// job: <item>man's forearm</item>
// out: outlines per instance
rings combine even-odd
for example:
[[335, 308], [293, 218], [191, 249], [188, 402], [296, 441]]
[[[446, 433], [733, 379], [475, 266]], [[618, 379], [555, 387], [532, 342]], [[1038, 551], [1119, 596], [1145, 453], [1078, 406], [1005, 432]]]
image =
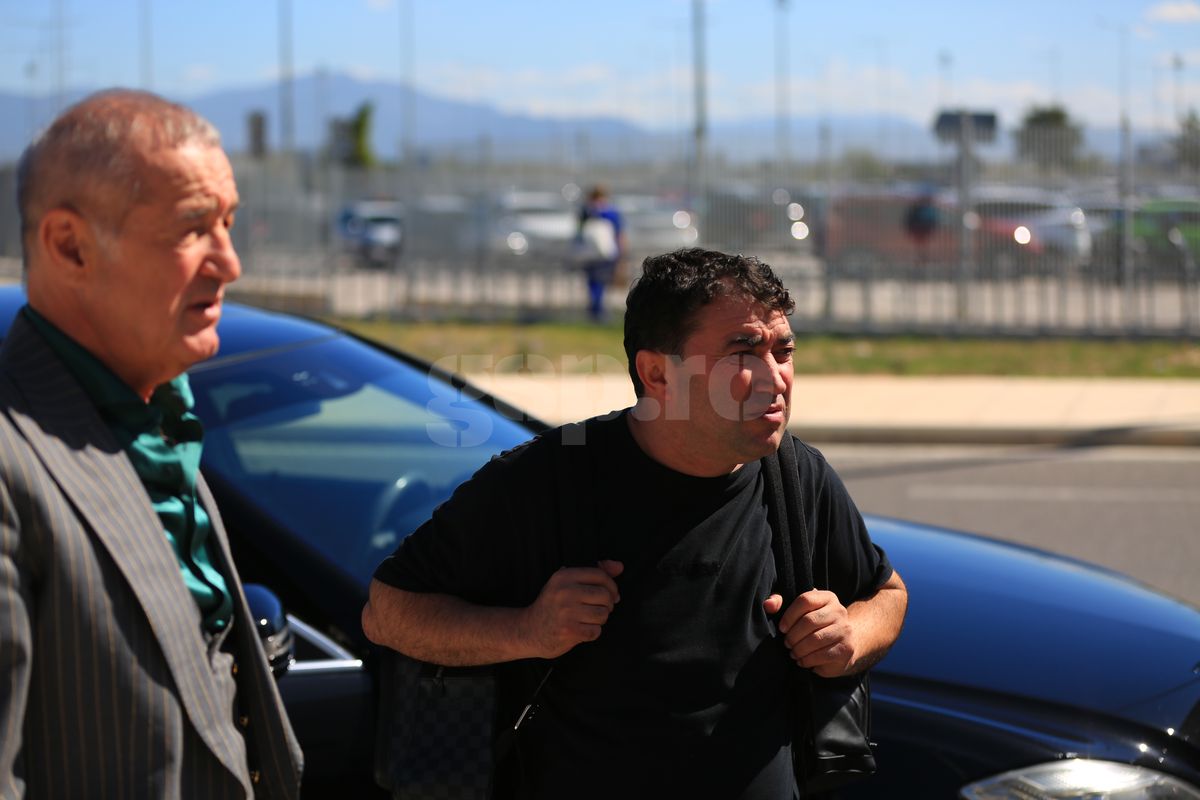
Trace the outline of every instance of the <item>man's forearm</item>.
[[853, 603], [847, 610], [859, 638], [856, 656], [850, 672], [860, 672], [869, 668], [882, 659], [899, 636], [907, 608], [907, 590], [898, 573], [893, 573], [888, 582], [869, 598]]
[[447, 666], [471, 666], [509, 661], [535, 656], [526, 645], [522, 629], [523, 609], [479, 606], [449, 595], [407, 592], [373, 580], [370, 586], [369, 599], [362, 616], [363, 630], [371, 641], [417, 659]]

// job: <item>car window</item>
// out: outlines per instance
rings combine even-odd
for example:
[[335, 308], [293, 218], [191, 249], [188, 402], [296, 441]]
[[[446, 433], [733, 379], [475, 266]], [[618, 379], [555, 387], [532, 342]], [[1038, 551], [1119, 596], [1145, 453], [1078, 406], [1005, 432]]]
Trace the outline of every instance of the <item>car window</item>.
[[379, 561], [431, 514], [432, 510], [492, 455], [530, 438], [530, 430], [426, 373], [355, 340], [341, 337], [227, 363], [197, 368], [191, 377], [197, 412], [205, 421], [204, 467], [313, 548], [365, 582]]
[[984, 216], [1007, 217], [1018, 217], [1053, 209], [1055, 205], [1033, 201], [986, 200], [977, 202], [975, 206], [976, 212]]

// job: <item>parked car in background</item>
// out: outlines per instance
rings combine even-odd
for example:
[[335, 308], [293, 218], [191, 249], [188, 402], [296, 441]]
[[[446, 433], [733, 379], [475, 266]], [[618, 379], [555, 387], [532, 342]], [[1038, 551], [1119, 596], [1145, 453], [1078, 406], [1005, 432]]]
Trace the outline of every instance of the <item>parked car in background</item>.
[[788, 217], [787, 200], [779, 204], [773, 196], [775, 191], [759, 185], [744, 183], [731, 183], [711, 187], [705, 198], [700, 229], [703, 246], [728, 252], [762, 253], [794, 248], [795, 241], [791, 231], [793, 220]]
[[[255, 613], [276, 622], [268, 648], [279, 655], [279, 687], [306, 756], [304, 797], [372, 797], [383, 661], [361, 635], [360, 613], [374, 567], [487, 459], [545, 429], [541, 423], [477, 390], [460, 377], [323, 324], [229, 304], [220, 323], [221, 354], [190, 371], [196, 409], [205, 426], [203, 470], [218, 500], [243, 580], [267, 587], [289, 613]], [[1200, 800], [1200, 612], [1109, 571], [1041, 551], [895, 520], [867, 517], [871, 535], [887, 552], [909, 587], [911, 603], [903, 634], [887, 658], [872, 670], [874, 739], [880, 773], [844, 792], [847, 797], [928, 798], [1175, 798]], [[24, 298], [18, 287], [0, 288], [0, 339]], [[295, 642], [294, 664], [280, 646], [290, 633]]]
[[339, 214], [336, 227], [337, 237], [343, 250], [353, 255], [359, 265], [371, 268], [392, 268], [398, 263], [405, 241], [404, 209], [400, 203], [388, 200], [364, 200], [347, 205]]
[[[1200, 261], [1200, 198], [1135, 198], [1129, 203], [1133, 213], [1130, 272], [1135, 280], [1185, 281], [1198, 279], [1197, 265]], [[1119, 283], [1125, 279], [1122, 251], [1124, 209], [1119, 200], [1112, 197], [1085, 201], [1085, 208], [1095, 243], [1092, 273], [1102, 279]]]
[[[963, 260], [964, 242], [975, 275], [999, 280], [1029, 275], [1059, 275], [1077, 273], [1091, 259], [1092, 243], [1084, 212], [1061, 197], [1034, 190], [1016, 190], [999, 187], [978, 187], [972, 196], [972, 208], [964, 213], [955, 192], [911, 186], [848, 189], [830, 198], [825, 208], [817, 251], [837, 277], [949, 277], [957, 274]], [[929, 206], [936, 221], [928, 235], [914, 236], [912, 213], [918, 205]]]
[[630, 256], [637, 261], [645, 257], [696, 245], [699, 238], [696, 215], [685, 208], [678, 198], [646, 194], [633, 194], [615, 193], [613, 200], [622, 220]]
[[[1093, 242], [1084, 211], [1067, 197], [1055, 193], [1018, 187], [982, 186], [972, 190], [973, 211], [979, 216], [980, 260], [985, 264], [990, 264], [995, 272], [1015, 274], [1027, 273], [1057, 275], [1078, 274], [1089, 263], [1092, 256]], [[1020, 245], [1019, 252], [1008, 246], [1010, 240]]]
[[578, 209], [559, 192], [512, 190], [482, 201], [466, 238], [468, 249], [479, 248], [492, 262], [501, 266], [522, 268], [543, 267], [561, 268], [566, 262], [572, 241], [579, 229]]

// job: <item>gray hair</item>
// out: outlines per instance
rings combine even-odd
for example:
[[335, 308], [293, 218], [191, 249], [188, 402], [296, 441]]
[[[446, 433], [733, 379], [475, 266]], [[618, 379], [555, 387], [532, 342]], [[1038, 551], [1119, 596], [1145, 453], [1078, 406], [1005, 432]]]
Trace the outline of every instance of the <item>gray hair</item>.
[[[214, 126], [194, 111], [150, 93], [122, 88], [95, 93], [66, 110], [24, 150], [17, 167], [17, 197], [26, 267], [31, 247], [28, 240], [47, 211], [64, 207], [98, 216], [113, 232], [118, 230], [126, 215], [142, 195], [141, 175], [147, 156], [159, 150], [176, 148], [189, 144], [220, 147], [220, 135]], [[121, 200], [115, 204], [102, 202], [105, 190]]]

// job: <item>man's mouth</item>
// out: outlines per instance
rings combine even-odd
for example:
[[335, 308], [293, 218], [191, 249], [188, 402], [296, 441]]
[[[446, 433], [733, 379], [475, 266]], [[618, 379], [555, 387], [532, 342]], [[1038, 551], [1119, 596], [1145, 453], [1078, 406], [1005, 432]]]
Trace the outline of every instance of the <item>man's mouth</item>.
[[746, 420], [754, 420], [761, 419], [774, 422], [781, 422], [785, 420], [786, 416], [786, 404], [779, 402], [773, 402], [764, 406], [760, 404], [753, 407], [745, 408], [743, 418]]
[[191, 303], [187, 310], [202, 314], [206, 316], [218, 317], [221, 309], [222, 299], [219, 295], [219, 297], [209, 298]]

